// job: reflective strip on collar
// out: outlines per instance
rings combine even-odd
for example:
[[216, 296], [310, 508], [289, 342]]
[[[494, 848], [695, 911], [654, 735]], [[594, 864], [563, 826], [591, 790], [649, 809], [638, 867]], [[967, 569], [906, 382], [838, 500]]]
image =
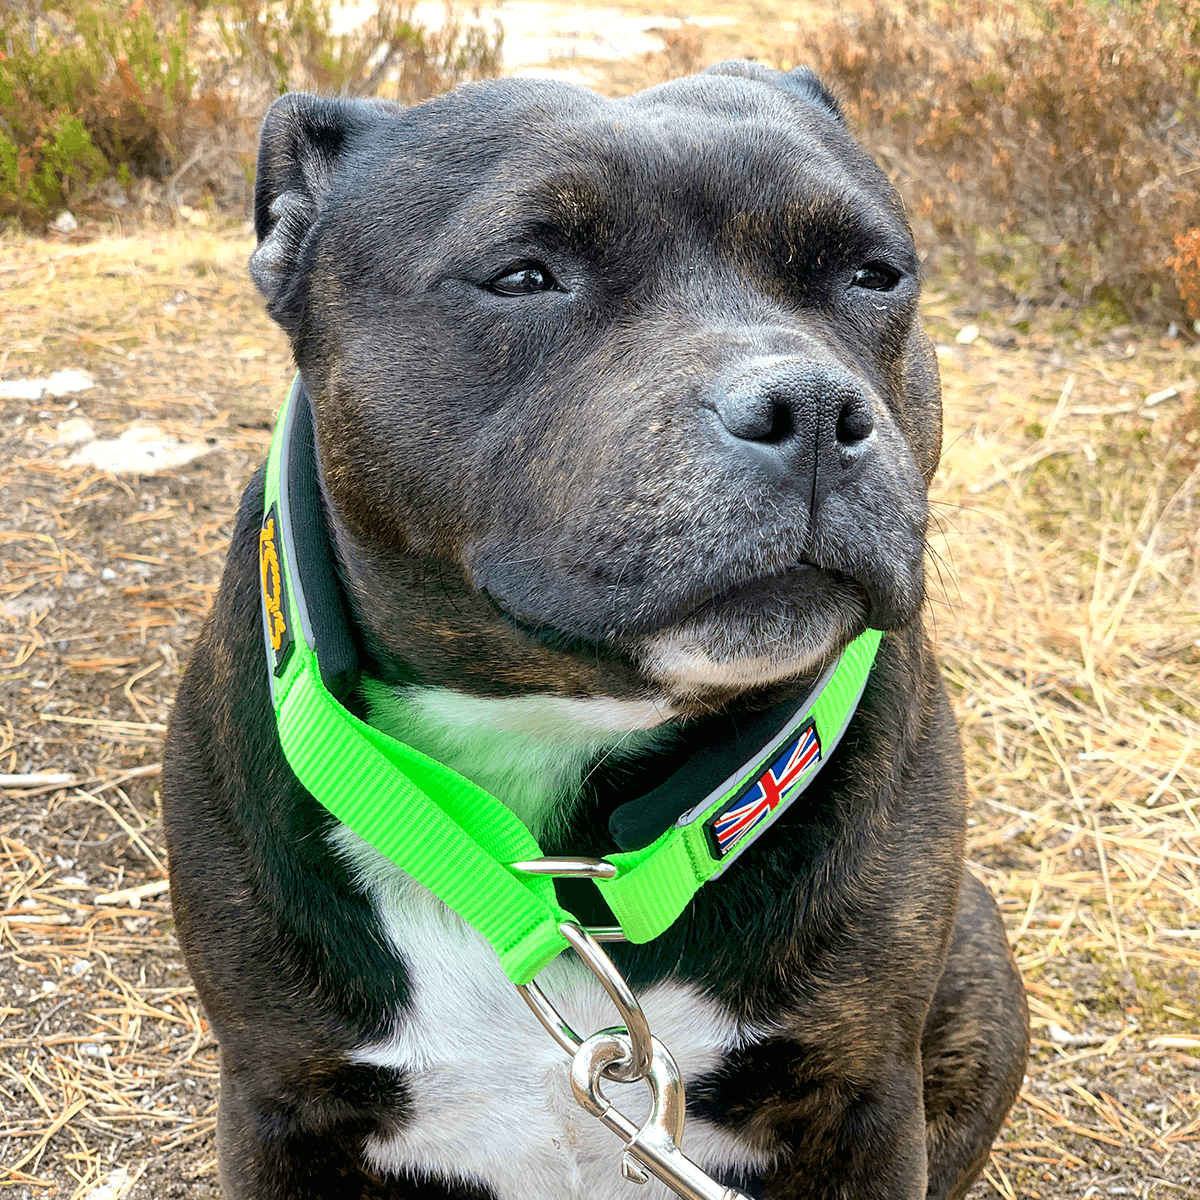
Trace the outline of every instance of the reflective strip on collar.
[[[322, 676], [322, 622], [346, 642], [329, 613], [310, 613], [295, 532], [315, 528], [312, 516], [291, 511], [296, 498], [289, 495], [289, 455], [296, 451], [298, 425], [311, 441], [311, 413], [301, 380], [297, 376], [277, 425], [268, 462], [260, 551], [262, 610], [266, 657], [280, 741], [289, 764], [303, 785], [330, 813], [444, 901], [489, 941], [512, 982], [526, 983], [568, 945], [557, 926], [573, 917], [558, 905], [552, 878], [512, 870], [507, 864], [542, 856], [534, 838], [507, 806], [452, 769], [358, 720], [332, 693], [344, 673]], [[872, 629], [851, 643], [765, 747], [648, 846], [607, 856], [618, 869], [614, 879], [595, 881], [630, 941], [647, 942], [665, 931], [678, 917], [701, 885], [723, 872], [803, 792], [836, 745], [856, 708], [882, 635]], [[311, 463], [291, 463], [316, 472], [315, 453]], [[306, 497], [317, 496], [316, 487], [304, 487]]]

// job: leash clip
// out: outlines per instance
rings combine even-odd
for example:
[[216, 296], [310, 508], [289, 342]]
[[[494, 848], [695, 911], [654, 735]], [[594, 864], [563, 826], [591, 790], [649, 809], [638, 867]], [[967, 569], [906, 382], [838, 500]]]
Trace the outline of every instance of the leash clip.
[[601, 1077], [610, 1074], [613, 1064], [627, 1060], [633, 1054], [629, 1036], [620, 1028], [602, 1030], [585, 1039], [573, 1059], [571, 1071], [572, 1090], [578, 1103], [626, 1142], [622, 1160], [622, 1175], [629, 1181], [644, 1185], [652, 1175], [686, 1200], [745, 1200], [742, 1194], [715, 1181], [680, 1150], [685, 1114], [683, 1082], [674, 1058], [657, 1039], [651, 1038], [652, 1056], [645, 1078], [653, 1098], [650, 1116], [640, 1129], [606, 1099], [599, 1088]]
[[[621, 1167], [625, 1179], [643, 1185], [653, 1176], [686, 1200], [747, 1200], [744, 1195], [715, 1181], [680, 1150], [685, 1116], [684, 1086], [677, 1064], [667, 1049], [650, 1032], [648, 1021], [627, 982], [588, 930], [572, 922], [563, 922], [558, 929], [603, 986], [624, 1022], [624, 1026], [605, 1029], [581, 1040], [534, 981], [517, 987], [519, 992], [547, 1031], [572, 1059], [571, 1076], [572, 1092], [580, 1105], [626, 1142]], [[629, 1083], [644, 1078], [652, 1093], [651, 1116], [641, 1128], [611, 1105], [600, 1089], [601, 1077]], [[573, 860], [574, 874], [586, 874], [588, 866]]]

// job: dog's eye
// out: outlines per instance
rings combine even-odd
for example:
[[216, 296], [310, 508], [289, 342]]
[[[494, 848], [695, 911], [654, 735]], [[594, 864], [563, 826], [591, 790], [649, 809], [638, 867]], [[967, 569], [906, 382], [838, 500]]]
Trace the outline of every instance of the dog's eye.
[[484, 281], [479, 285], [500, 295], [517, 296], [558, 289], [558, 284], [548, 270], [536, 263], [521, 263], [501, 274]]
[[895, 288], [900, 280], [901, 274], [893, 268], [882, 262], [869, 262], [856, 271], [852, 282], [854, 286], [876, 291], [889, 291]]

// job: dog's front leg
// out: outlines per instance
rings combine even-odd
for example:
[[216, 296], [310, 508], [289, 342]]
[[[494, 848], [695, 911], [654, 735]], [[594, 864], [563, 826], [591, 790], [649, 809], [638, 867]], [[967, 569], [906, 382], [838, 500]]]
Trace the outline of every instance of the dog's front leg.
[[227, 1200], [379, 1200], [400, 1195], [388, 1181], [370, 1171], [363, 1159], [361, 1146], [378, 1122], [346, 1093], [367, 1081], [329, 1078], [333, 1093], [343, 1093], [342, 1099], [287, 1088], [262, 1077], [272, 1070], [265, 1064], [232, 1070], [223, 1062], [218, 1120], [218, 1158], [220, 1163], [222, 1194]]
[[710, 1119], [721, 1111], [735, 1120], [739, 1139], [757, 1146], [773, 1165], [760, 1173], [735, 1175], [715, 1171], [722, 1181], [762, 1200], [925, 1200], [927, 1189], [926, 1135], [919, 1055], [914, 1051], [887, 1056], [856, 1054], [853, 1047], [842, 1045], [840, 1068], [829, 1046], [775, 1039], [735, 1052], [720, 1071], [689, 1084], [689, 1113]]
[[843, 1080], [792, 1101], [793, 1114], [778, 1122], [779, 1139], [791, 1148], [791, 1155], [768, 1179], [765, 1195], [778, 1200], [926, 1200], [927, 1166], [922, 1085], [919, 1065], [907, 1062], [893, 1066], [868, 1083], [854, 1086]]

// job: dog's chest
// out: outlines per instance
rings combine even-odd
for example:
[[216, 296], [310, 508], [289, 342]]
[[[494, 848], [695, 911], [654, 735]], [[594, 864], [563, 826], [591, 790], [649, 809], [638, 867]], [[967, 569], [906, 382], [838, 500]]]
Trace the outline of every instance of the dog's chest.
[[[365, 1153], [377, 1170], [485, 1185], [497, 1200], [616, 1200], [621, 1197], [661, 1200], [672, 1194], [653, 1180], [647, 1187], [629, 1183], [620, 1175], [621, 1141], [575, 1103], [569, 1081], [569, 1059], [544, 1031], [500, 969], [489, 945], [434, 897], [345, 830], [335, 840], [370, 893], [386, 937], [405, 962], [413, 996], [390, 1038], [359, 1048], [354, 1060], [403, 1071], [409, 1102], [403, 1127], [393, 1135], [369, 1138]], [[654, 1034], [676, 1057], [686, 1082], [714, 1069], [729, 1050], [752, 1039], [723, 1008], [689, 984], [664, 981], [639, 995]], [[539, 984], [581, 1037], [620, 1022], [617, 1013], [585, 965], [562, 958], [539, 975]], [[694, 1160], [711, 1171], [763, 1169], [768, 1160], [709, 1121], [689, 1119], [682, 1148]], [[639, 1126], [649, 1115], [650, 1097], [646, 1083], [620, 1084], [604, 1082], [604, 1095]]]

